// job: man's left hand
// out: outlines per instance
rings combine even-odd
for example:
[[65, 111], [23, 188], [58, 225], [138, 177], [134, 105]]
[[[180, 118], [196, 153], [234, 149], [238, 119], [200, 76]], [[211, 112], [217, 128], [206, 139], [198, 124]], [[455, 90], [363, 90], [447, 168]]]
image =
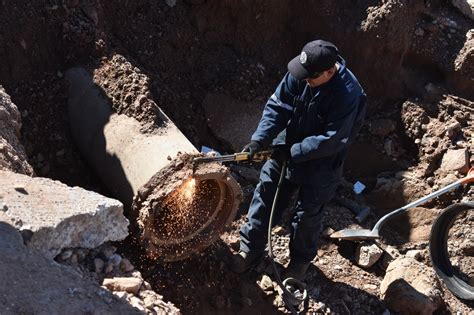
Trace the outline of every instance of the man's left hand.
[[291, 155], [290, 150], [290, 146], [285, 144], [281, 144], [283, 145], [277, 145], [272, 148], [273, 150], [271, 156], [271, 158], [275, 160], [280, 164], [281, 164], [289, 159]]

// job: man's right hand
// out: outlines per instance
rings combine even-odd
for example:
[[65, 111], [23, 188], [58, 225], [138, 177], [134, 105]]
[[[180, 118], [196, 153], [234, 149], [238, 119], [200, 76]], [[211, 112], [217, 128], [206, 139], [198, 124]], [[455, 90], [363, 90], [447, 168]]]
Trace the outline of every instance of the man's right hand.
[[248, 152], [249, 154], [249, 160], [252, 160], [255, 154], [261, 151], [262, 151], [263, 148], [261, 144], [257, 141], [252, 141], [243, 147], [242, 153], [243, 152]]

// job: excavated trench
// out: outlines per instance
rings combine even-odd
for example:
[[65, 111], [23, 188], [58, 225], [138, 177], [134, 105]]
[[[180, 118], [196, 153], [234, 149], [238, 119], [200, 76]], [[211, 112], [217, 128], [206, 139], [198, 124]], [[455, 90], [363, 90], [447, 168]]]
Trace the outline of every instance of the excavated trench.
[[[444, 95], [453, 94], [466, 99], [473, 98], [468, 65], [458, 62], [470, 23], [439, 1], [387, 1], [318, 2], [302, 1], [296, 6], [290, 1], [259, 1], [252, 3], [229, 1], [198, 1], [186, 0], [171, 8], [164, 2], [135, 1], [67, 3], [59, 5], [28, 4], [24, 14], [8, 15], [0, 11], [0, 27], [19, 30], [0, 34], [6, 49], [0, 49], [0, 80], [21, 110], [23, 124], [22, 135], [28, 158], [37, 175], [58, 179], [70, 185], [79, 185], [120, 199], [129, 210], [135, 234], [149, 259], [141, 262], [140, 249], [126, 245], [123, 251], [136, 255], [135, 262], [158, 290], [185, 311], [204, 312], [229, 307], [233, 311], [240, 310], [247, 296], [254, 298], [254, 310], [275, 311], [254, 287], [240, 288], [240, 278], [228, 274], [222, 264], [228, 256], [228, 246], [219, 237], [236, 215], [245, 212], [253, 182], [218, 164], [193, 171], [190, 159], [199, 154], [197, 148], [206, 145], [224, 153], [235, 152], [234, 146], [213, 128], [203, 104], [215, 93], [250, 104], [263, 104], [286, 70], [286, 62], [297, 54], [304, 43], [315, 38], [325, 38], [336, 43], [352, 71], [356, 74], [369, 95], [369, 112], [366, 125], [351, 152], [346, 165], [346, 179], [351, 182], [362, 181], [374, 192], [366, 199], [378, 216], [437, 185], [446, 175], [435, 171], [447, 149], [469, 138], [468, 128], [473, 127], [468, 117], [456, 118], [461, 126], [449, 136], [430, 131], [452, 122], [466, 102], [460, 107]], [[350, 307], [353, 313], [383, 313], [385, 306], [370, 293], [361, 305]], [[403, 181], [384, 191], [391, 182], [387, 179], [410, 167], [416, 169], [411, 178], [426, 179], [426, 183]], [[326, 298], [334, 311], [343, 313], [347, 310], [337, 302], [340, 291], [329, 285]], [[255, 126], [243, 120], [236, 123], [250, 135]], [[443, 24], [444, 19], [457, 21], [456, 33]], [[236, 285], [246, 294], [236, 298], [232, 290]], [[206, 249], [209, 257], [200, 259], [193, 255]], [[179, 264], [156, 265], [156, 261], [170, 262], [187, 259]], [[215, 295], [224, 297], [224, 303], [208, 300]], [[407, 227], [411, 218], [401, 218], [398, 224]], [[0, 6], [19, 6], [13, 1], [4, 1]], [[262, 107], [246, 114], [260, 116]], [[414, 35], [417, 28], [423, 29], [425, 36]], [[454, 71], [451, 66], [455, 62], [461, 69]], [[66, 70], [83, 65], [83, 70]], [[442, 40], [453, 43], [447, 48]], [[240, 119], [239, 115], [223, 119]], [[244, 189], [243, 197], [237, 180]], [[238, 224], [231, 227], [235, 234]]]

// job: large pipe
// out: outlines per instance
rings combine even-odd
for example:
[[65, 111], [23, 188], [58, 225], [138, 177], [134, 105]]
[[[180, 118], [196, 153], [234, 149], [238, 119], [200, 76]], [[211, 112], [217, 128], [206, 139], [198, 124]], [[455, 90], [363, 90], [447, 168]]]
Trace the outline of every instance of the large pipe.
[[[160, 113], [161, 121], [156, 122], [157, 129], [152, 132], [142, 132], [140, 122], [130, 117], [114, 113], [102, 88], [95, 84], [90, 74], [84, 68], [72, 68], [65, 73], [69, 84], [68, 99], [69, 117], [73, 136], [80, 151], [91, 166], [114, 195], [133, 211], [129, 216], [136, 221], [138, 228], [138, 235], [150, 256], [161, 261], [171, 261], [185, 258], [196, 252], [203, 250], [217, 238], [225, 226], [233, 220], [242, 197], [241, 188], [230, 175], [228, 169], [216, 163], [199, 169], [194, 173], [191, 166], [192, 156], [199, 154], [196, 149], [164, 113]], [[170, 157], [177, 157], [170, 162]]]

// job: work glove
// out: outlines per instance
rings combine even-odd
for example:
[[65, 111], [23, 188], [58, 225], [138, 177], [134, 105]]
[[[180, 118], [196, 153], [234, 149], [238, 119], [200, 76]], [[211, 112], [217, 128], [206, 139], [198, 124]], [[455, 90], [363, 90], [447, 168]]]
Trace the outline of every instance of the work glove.
[[263, 148], [261, 144], [257, 141], [251, 141], [251, 142], [244, 146], [242, 152], [248, 152], [249, 154], [249, 160], [251, 161], [256, 153], [260, 152]]
[[290, 148], [290, 146], [285, 144], [280, 144], [282, 145], [277, 145], [272, 147], [272, 151], [271, 158], [278, 162], [278, 164], [282, 165], [284, 161], [288, 161], [291, 155]]

